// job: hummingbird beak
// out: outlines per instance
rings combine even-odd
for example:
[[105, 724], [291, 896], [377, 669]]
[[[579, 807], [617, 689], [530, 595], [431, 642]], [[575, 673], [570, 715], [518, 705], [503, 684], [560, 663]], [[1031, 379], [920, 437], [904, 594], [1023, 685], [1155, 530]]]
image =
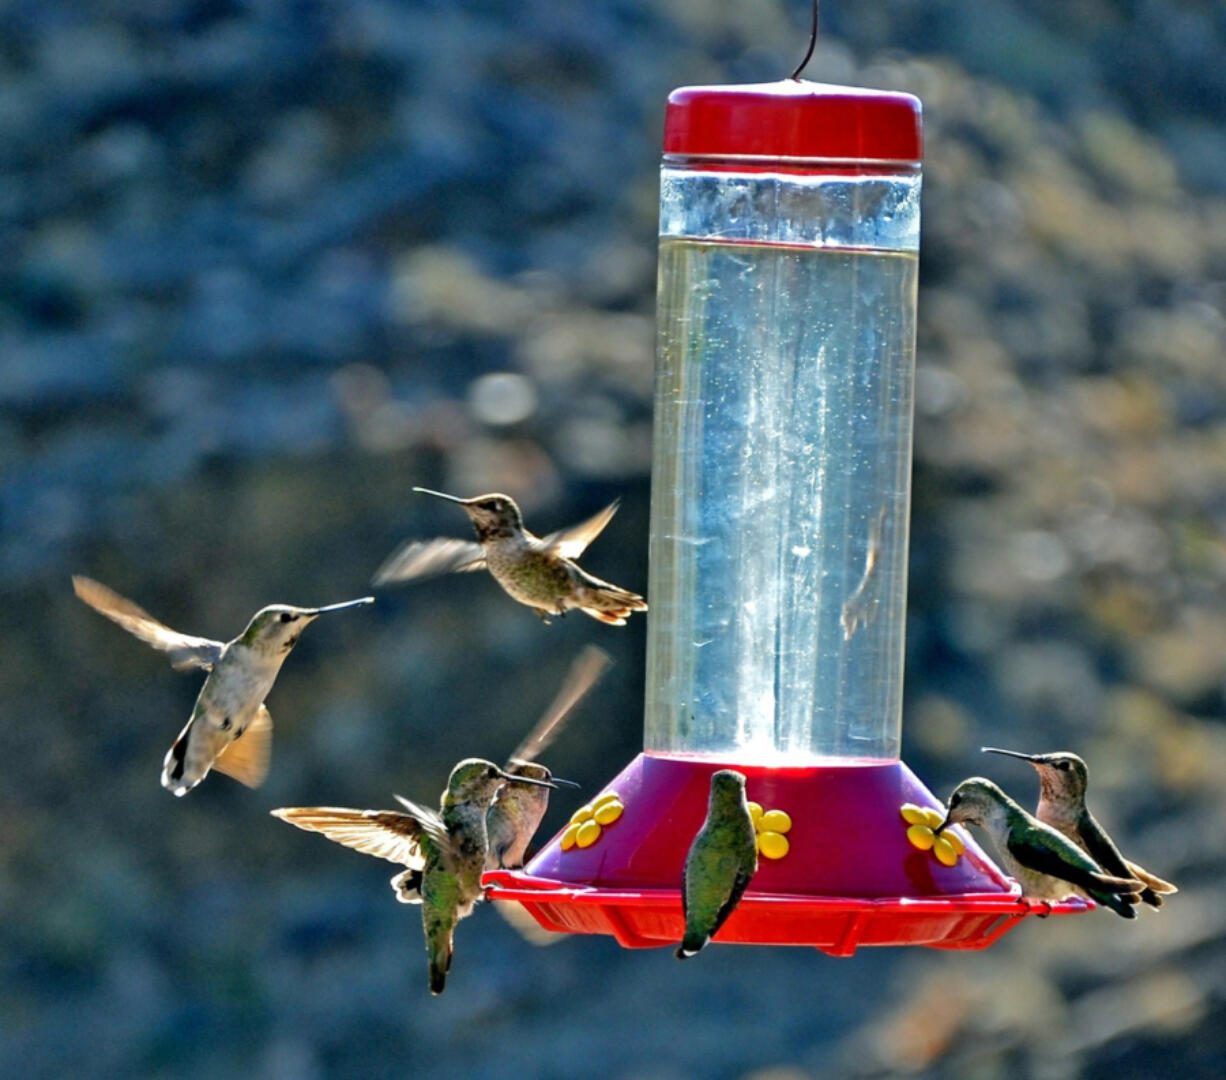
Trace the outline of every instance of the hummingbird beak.
[[370, 604], [374, 602], [374, 597], [369, 596], [353, 600], [329, 605], [315, 609], [311, 614], [314, 616]]
[[555, 786], [559, 785], [571, 788], [578, 789], [582, 786], [576, 782], [558, 777], [554, 776], [553, 779]]
[[459, 504], [464, 505], [471, 500], [465, 500], [455, 496], [422, 487], [414, 486], [411, 491], [426, 494]]
[[511, 782], [551, 788], [556, 788], [557, 784], [553, 781], [541, 780], [502, 772], [502, 776], [504, 780]]
[[1014, 751], [991, 747], [981, 747], [981, 752], [985, 752], [1012, 757], [1027, 761], [1033, 764], [1035, 761], [1035, 756]]
[[933, 829], [934, 836], [940, 836], [944, 829], [946, 829], [951, 823], [948, 813], [945, 820], [939, 825]]

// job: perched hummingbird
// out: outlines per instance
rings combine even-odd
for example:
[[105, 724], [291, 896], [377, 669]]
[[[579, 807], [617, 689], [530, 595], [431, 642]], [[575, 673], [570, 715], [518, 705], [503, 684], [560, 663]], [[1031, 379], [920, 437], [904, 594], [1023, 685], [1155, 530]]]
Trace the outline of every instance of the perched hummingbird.
[[[609, 656], [596, 646], [587, 646], [573, 663], [564, 683], [551, 705], [529, 734], [514, 751], [504, 769], [509, 775], [573, 786], [573, 782], [553, 777], [549, 769], [535, 761], [560, 733], [565, 721], [610, 664]], [[486, 869], [516, 869], [523, 866], [527, 847], [539, 827], [548, 807], [549, 791], [547, 787], [507, 783], [499, 790], [487, 813], [488, 852]]]
[[685, 863], [683, 881], [683, 905], [686, 927], [685, 935], [675, 954], [680, 959], [690, 958], [703, 949], [732, 913], [757, 869], [758, 859], [753, 821], [747, 804], [745, 775], [733, 770], [719, 770], [712, 774], [707, 818], [690, 847]]
[[161, 784], [179, 797], [187, 793], [214, 768], [250, 787], [259, 787], [267, 773], [272, 737], [272, 719], [263, 702], [304, 627], [320, 615], [374, 602], [372, 596], [316, 609], [274, 604], [257, 612], [239, 637], [227, 643], [180, 634], [159, 622], [134, 603], [88, 577], [73, 576], [74, 591], [82, 601], [151, 646], [167, 653], [175, 669], [204, 668], [208, 673], [187, 724], [165, 756]]
[[617, 501], [581, 524], [539, 538], [524, 528], [520, 509], [510, 496], [494, 493], [464, 499], [416, 486], [413, 490], [458, 503], [468, 515], [476, 531], [477, 542], [448, 539], [408, 543], [395, 552], [374, 575], [375, 585], [449, 573], [488, 569], [500, 586], [514, 599], [532, 608], [547, 624], [551, 615], [564, 615], [569, 609], [578, 609], [593, 618], [611, 625], [624, 625], [631, 612], [648, 610], [642, 597], [604, 581], [582, 570], [575, 561], [610, 522], [618, 507]]
[[486, 811], [502, 784], [554, 787], [553, 781], [509, 774], [487, 760], [473, 758], [461, 761], [452, 770], [437, 813], [397, 795], [404, 812], [324, 807], [280, 808], [271, 814], [300, 828], [321, 833], [333, 841], [408, 868], [390, 879], [398, 901], [421, 904], [431, 994], [442, 994], [453, 955], [453, 935], [456, 924], [471, 913], [476, 902], [482, 898], [481, 878], [487, 858]]
[[1130, 877], [1139, 880], [1145, 887], [1140, 896], [1142, 901], [1157, 909], [1163, 905], [1163, 895], [1177, 893], [1177, 887], [1124, 858], [1116, 845], [1087, 808], [1085, 800], [1088, 781], [1088, 769], [1082, 758], [1070, 752], [1062, 752], [1034, 755], [985, 746], [982, 751], [1018, 758], [1030, 762], [1039, 773], [1041, 789], [1036, 815], [1039, 820], [1065, 835], [1091, 856], [1107, 873], [1121, 878]]
[[974, 823], [989, 833], [1007, 872], [1021, 884], [1024, 897], [1057, 902], [1074, 893], [1083, 894], [1125, 918], [1133, 918], [1143, 884], [1129, 877], [1107, 875], [1096, 862], [1062, 834], [1029, 814], [990, 780], [974, 777], [961, 782], [950, 796], [946, 818], [934, 831], [938, 834], [954, 823]]

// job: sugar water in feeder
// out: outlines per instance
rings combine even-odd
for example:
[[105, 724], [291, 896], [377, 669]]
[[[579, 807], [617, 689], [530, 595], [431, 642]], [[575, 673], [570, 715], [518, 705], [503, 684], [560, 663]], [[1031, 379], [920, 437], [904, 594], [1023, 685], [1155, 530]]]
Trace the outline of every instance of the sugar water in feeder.
[[904, 640], [921, 160], [920, 103], [910, 95], [791, 80], [773, 84], [682, 88], [668, 99], [661, 181], [658, 335], [650, 553], [645, 748], [524, 870], [488, 874], [493, 896], [521, 901], [548, 930], [610, 933], [627, 946], [673, 945], [683, 934], [680, 888], [685, 853], [704, 819], [711, 773], [722, 767], [743, 772], [754, 810], [760, 869], [715, 942], [806, 944], [843, 955], [864, 944], [920, 944], [949, 948], [984, 948], [1034, 908], [966, 834], [931, 835], [939, 803], [899, 759]]

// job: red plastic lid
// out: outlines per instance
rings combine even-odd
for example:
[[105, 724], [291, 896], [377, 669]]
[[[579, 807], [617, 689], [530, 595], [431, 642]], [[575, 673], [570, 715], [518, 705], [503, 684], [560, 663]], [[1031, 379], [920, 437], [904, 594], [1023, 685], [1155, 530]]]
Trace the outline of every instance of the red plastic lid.
[[918, 163], [922, 158], [921, 102], [914, 96], [906, 93], [830, 85], [790, 79], [774, 83], [683, 87], [670, 93], [666, 115], [663, 150], [666, 154], [688, 156], [827, 159], [862, 162]]

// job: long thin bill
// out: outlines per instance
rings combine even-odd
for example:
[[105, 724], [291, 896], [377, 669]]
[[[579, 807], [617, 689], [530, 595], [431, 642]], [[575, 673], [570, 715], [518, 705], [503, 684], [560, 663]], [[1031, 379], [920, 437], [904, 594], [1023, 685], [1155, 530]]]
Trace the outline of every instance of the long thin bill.
[[374, 596], [368, 596], [354, 600], [333, 604], [315, 609], [315, 614], [323, 614], [363, 606], [374, 603]]
[[981, 752], [985, 752], [992, 753], [1004, 756], [1008, 756], [1028, 761], [1033, 761], [1033, 756], [1024, 753], [993, 747], [981, 747]]
[[414, 486], [411, 491], [426, 494], [456, 503], [463, 504], [468, 501], [455, 496], [430, 489]]
[[552, 781], [541, 780], [522, 776], [503, 773], [503, 777], [506, 781], [537, 786], [542, 786], [550, 788], [556, 788], [557, 784]]

